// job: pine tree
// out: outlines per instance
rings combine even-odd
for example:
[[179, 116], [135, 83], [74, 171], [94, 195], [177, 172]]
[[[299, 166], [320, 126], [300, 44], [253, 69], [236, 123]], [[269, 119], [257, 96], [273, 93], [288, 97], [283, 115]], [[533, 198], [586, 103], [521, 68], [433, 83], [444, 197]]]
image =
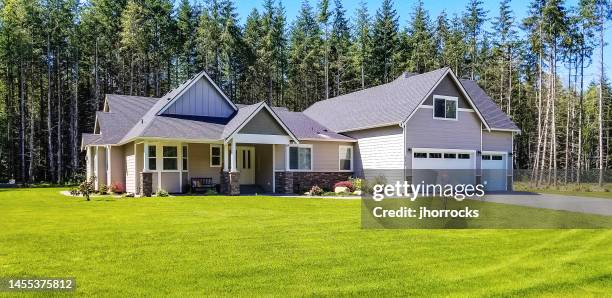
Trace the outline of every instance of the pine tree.
[[482, 27], [486, 19], [487, 12], [482, 8], [483, 1], [479, 0], [470, 0], [466, 8], [466, 12], [463, 18], [463, 22], [466, 33], [467, 42], [468, 46], [469, 64], [470, 77], [473, 81], [476, 77], [479, 65], [478, 56], [478, 49], [479, 37], [481, 33]]
[[431, 54], [436, 53], [434, 40], [428, 13], [425, 9], [422, 1], [419, 0], [412, 15], [412, 20], [408, 29], [407, 30], [409, 38], [408, 41], [411, 52], [409, 56], [408, 66], [407, 69], [414, 72], [422, 73], [433, 69], [435, 56]]
[[345, 17], [345, 11], [340, 0], [336, 0], [333, 15], [333, 20], [330, 38], [329, 63], [331, 78], [331, 96], [337, 96], [346, 93], [351, 90], [349, 83], [354, 76], [354, 72], [351, 68], [350, 57], [350, 49], [351, 41], [350, 30], [347, 19]]
[[359, 88], [363, 89], [369, 86], [371, 65], [370, 63], [372, 49], [371, 38], [371, 24], [367, 9], [365, 2], [360, 2], [360, 5], [356, 12], [356, 20], [355, 20], [353, 37], [351, 49], [352, 62], [358, 73], [358, 84]]
[[377, 11], [373, 26], [372, 41], [372, 72], [374, 84], [386, 83], [394, 79], [391, 72], [394, 68], [393, 59], [394, 54], [398, 51], [399, 45], [398, 21], [397, 14], [394, 8], [391, 0], [384, 0], [381, 6]]

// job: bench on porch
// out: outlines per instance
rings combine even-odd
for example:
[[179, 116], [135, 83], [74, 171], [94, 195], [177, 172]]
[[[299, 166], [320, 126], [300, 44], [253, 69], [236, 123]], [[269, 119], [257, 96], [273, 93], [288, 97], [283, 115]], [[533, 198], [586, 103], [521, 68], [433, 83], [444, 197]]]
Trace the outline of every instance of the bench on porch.
[[214, 183], [213, 185], [213, 179], [209, 177], [204, 177], [206, 178], [191, 178], [191, 190], [194, 192], [203, 192], [210, 189], [215, 191], [216, 187]]

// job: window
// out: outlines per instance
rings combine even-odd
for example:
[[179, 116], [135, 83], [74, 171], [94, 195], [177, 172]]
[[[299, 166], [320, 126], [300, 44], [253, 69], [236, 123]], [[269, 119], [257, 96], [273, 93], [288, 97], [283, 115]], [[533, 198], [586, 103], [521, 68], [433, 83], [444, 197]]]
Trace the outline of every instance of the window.
[[445, 159], [456, 159], [456, 154], [454, 153], [445, 153], [444, 156]]
[[164, 146], [162, 147], [163, 155], [163, 170], [177, 170], [177, 147], [175, 146]]
[[183, 147], [182, 145], [182, 169], [183, 171], [187, 171], [188, 169], [188, 148], [185, 144]]
[[312, 147], [307, 145], [295, 145], [289, 147], [288, 152], [289, 166], [289, 170], [296, 170], [307, 171], [312, 170]]
[[492, 155], [491, 158], [493, 160], [502, 160], [502, 156], [500, 155]]
[[440, 153], [429, 153], [429, 158], [441, 158], [442, 156], [442, 154]]
[[427, 153], [419, 152], [415, 152], [414, 155], [415, 158], [427, 158]]
[[482, 155], [482, 160], [491, 160], [491, 155]]
[[221, 165], [222, 160], [221, 155], [222, 150], [220, 145], [211, 145], [210, 148], [210, 167], [220, 167]]
[[458, 154], [458, 159], [470, 159], [470, 154]]
[[353, 148], [350, 146], [339, 146], [339, 170], [344, 171], [352, 171], [353, 157]]
[[457, 105], [458, 101], [457, 98], [443, 97], [438, 97], [434, 96], [434, 119], [448, 119], [457, 120]]
[[147, 169], [151, 171], [155, 171], [156, 169], [156, 160], [157, 162], [156, 153], [156, 146], [152, 145], [149, 145], [148, 148], [148, 152], [147, 165], [148, 163]]

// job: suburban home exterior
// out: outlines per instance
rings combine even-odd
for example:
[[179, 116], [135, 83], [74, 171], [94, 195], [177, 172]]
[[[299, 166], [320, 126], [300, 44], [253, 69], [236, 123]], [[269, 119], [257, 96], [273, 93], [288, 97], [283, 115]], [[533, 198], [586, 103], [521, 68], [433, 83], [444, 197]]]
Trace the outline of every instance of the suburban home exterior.
[[264, 102], [248, 105], [235, 105], [203, 71], [160, 98], [117, 95], [106, 95], [103, 111], [97, 112], [93, 134], [82, 134], [82, 149], [87, 151], [87, 177], [96, 176], [95, 186], [117, 184], [125, 186], [125, 191], [140, 194], [163, 189], [175, 194], [186, 191], [194, 178], [208, 178], [226, 194], [239, 194], [242, 187], [255, 186], [263, 192], [285, 193], [302, 192], [314, 185], [330, 188], [337, 182], [353, 176], [370, 178], [374, 175], [396, 176], [391, 179], [421, 180], [418, 169], [468, 169], [474, 182], [484, 182], [488, 190], [512, 190], [512, 136], [520, 130], [495, 104], [474, 81], [459, 80], [448, 67], [421, 74], [405, 73], [392, 82], [315, 103], [303, 112], [293, 112], [281, 107], [272, 107]]

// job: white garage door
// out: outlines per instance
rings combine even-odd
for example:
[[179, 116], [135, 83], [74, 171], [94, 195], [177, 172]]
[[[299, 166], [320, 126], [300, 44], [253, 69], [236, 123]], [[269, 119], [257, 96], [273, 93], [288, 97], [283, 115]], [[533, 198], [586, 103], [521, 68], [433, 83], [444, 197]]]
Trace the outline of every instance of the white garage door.
[[423, 182], [426, 184], [473, 184], [475, 181], [475, 151], [470, 151], [435, 149], [414, 149], [413, 154], [412, 163], [413, 183], [417, 184]]
[[482, 171], [483, 183], [487, 191], [506, 191], [506, 171], [507, 155], [500, 153], [492, 153], [482, 152], [482, 161], [481, 165]]

